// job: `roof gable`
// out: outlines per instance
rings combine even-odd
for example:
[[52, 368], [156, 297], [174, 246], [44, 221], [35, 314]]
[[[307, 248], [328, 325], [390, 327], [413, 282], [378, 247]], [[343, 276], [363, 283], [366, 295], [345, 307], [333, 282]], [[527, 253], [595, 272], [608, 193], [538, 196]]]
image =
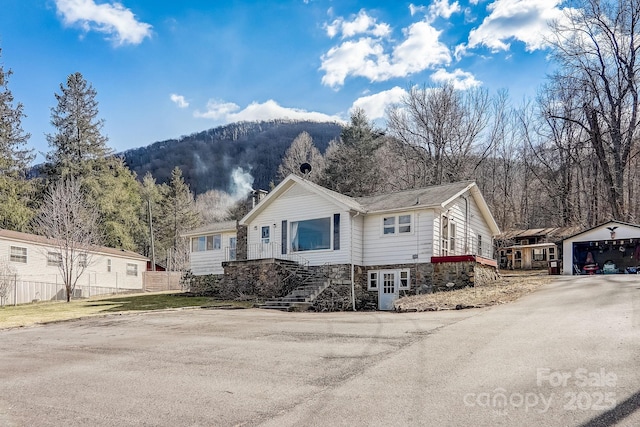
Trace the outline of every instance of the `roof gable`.
[[564, 240], [574, 239], [575, 238], [606, 226], [613, 225], [624, 226], [629, 227], [636, 228], [640, 230], [640, 225], [636, 224], [627, 223], [620, 221], [615, 220], [611, 220], [600, 224], [582, 231], [567, 237]]
[[240, 224], [246, 225], [262, 212], [272, 203], [286, 192], [296, 185], [302, 187], [306, 190], [344, 209], [364, 213], [366, 212], [362, 205], [358, 203], [355, 199], [320, 186], [295, 175], [292, 174], [288, 176], [278, 185], [240, 221]]

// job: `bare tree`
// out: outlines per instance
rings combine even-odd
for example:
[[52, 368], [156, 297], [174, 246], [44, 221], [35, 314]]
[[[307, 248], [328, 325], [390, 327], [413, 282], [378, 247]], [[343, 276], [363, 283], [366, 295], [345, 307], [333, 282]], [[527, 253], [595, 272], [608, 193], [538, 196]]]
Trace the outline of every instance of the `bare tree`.
[[99, 214], [96, 208], [87, 202], [79, 182], [72, 178], [55, 182], [46, 193], [40, 214], [36, 220], [36, 229], [43, 235], [53, 241], [55, 250], [50, 256], [56, 256], [58, 260], [53, 260], [58, 266], [65, 286], [67, 303], [69, 302], [73, 291], [79, 279], [90, 264], [93, 251], [102, 241], [98, 222]]
[[550, 111], [548, 116], [574, 122], [583, 128], [598, 160], [611, 217], [622, 220], [630, 220], [629, 200], [625, 199], [625, 173], [629, 165], [630, 156], [637, 144], [637, 130], [640, 122], [639, 111], [639, 83], [640, 70], [638, 64], [640, 20], [640, 0], [607, 1], [603, 0], [574, 0], [566, 11], [564, 19], [557, 21], [553, 26], [553, 36], [550, 41], [554, 49], [554, 56], [560, 66], [559, 70], [553, 77], [556, 90], [571, 91], [573, 97], [580, 99], [573, 110], [560, 115]]
[[4, 306], [6, 303], [11, 285], [15, 283], [16, 277], [16, 269], [10, 264], [6, 258], [2, 258], [4, 259], [0, 259], [0, 306]]
[[279, 165], [277, 173], [278, 178], [282, 180], [291, 173], [299, 176], [303, 175], [299, 167], [304, 163], [310, 164], [312, 168], [309, 179], [313, 181], [321, 173], [324, 168], [324, 159], [319, 151], [313, 143], [311, 135], [306, 132], [301, 132], [294, 140], [291, 145], [287, 150], [281, 164]]
[[401, 103], [389, 110], [387, 126], [391, 134], [401, 142], [421, 148], [412, 152], [424, 157], [426, 175], [422, 179], [421, 186], [455, 181], [470, 178], [482, 159], [487, 155], [491, 143], [482, 146], [480, 136], [487, 125], [489, 101], [488, 92], [482, 89], [472, 89], [465, 91], [456, 90], [451, 83], [435, 87], [412, 87]]

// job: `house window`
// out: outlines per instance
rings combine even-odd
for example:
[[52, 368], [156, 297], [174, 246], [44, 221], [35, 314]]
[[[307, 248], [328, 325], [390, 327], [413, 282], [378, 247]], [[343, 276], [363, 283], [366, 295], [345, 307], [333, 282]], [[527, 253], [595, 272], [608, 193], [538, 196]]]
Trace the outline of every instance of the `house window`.
[[441, 218], [441, 243], [442, 241], [441, 254], [443, 256], [447, 256], [448, 254], [449, 243], [448, 238], [448, 231], [449, 227], [448, 226], [449, 222], [448, 217], [444, 216], [442, 217]]
[[128, 276], [138, 276], [138, 268], [137, 264], [129, 263], [127, 263], [126, 270], [127, 277]]
[[107, 259], [107, 272], [111, 272], [112, 270], [111, 259]]
[[85, 253], [80, 253], [78, 256], [78, 263], [79, 267], [84, 267], [86, 268], [88, 264], [87, 263], [87, 254]]
[[477, 253], [478, 255], [482, 255], [482, 235], [478, 235], [477, 240]]
[[550, 247], [548, 251], [549, 253], [549, 260], [555, 260], [555, 249], [554, 247]]
[[58, 267], [62, 265], [62, 254], [58, 252], [48, 252], [47, 255], [47, 266], [49, 266]]
[[533, 251], [533, 260], [536, 261], [545, 261], [546, 259], [546, 250], [541, 248], [534, 248]]
[[213, 250], [217, 250], [221, 249], [221, 234], [215, 234], [217, 235], [201, 236], [192, 238], [192, 245], [191, 252], [197, 252]]
[[454, 255], [456, 251], [456, 224], [452, 222], [449, 225], [449, 238], [450, 242], [449, 247], [449, 253], [450, 255]]
[[305, 251], [331, 249], [331, 218], [320, 218], [310, 220], [291, 222], [291, 243], [292, 251]]
[[261, 239], [263, 244], [267, 244], [270, 243], [270, 226], [262, 226], [261, 229]]
[[376, 271], [369, 271], [368, 276], [368, 290], [371, 291], [377, 291], [378, 289], [378, 272]]
[[340, 214], [334, 214], [333, 219], [333, 249], [335, 250], [339, 250], [340, 248]]
[[384, 218], [383, 219], [383, 234], [387, 235], [388, 234], [395, 234], [395, 222], [396, 218], [394, 217], [386, 217]]
[[27, 248], [12, 246], [10, 248], [10, 261], [15, 262], [23, 263], [27, 263]]
[[383, 217], [383, 234], [386, 235], [409, 233], [411, 232], [412, 224], [412, 215], [398, 215], [400, 216]]
[[399, 273], [399, 281], [400, 279], [399, 288], [401, 290], [409, 290], [410, 288], [410, 271], [408, 270], [401, 270]]

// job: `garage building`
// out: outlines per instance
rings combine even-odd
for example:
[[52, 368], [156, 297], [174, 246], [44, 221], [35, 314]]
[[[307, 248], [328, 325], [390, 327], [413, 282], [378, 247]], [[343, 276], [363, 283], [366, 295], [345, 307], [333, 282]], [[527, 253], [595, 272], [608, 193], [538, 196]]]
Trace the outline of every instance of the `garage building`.
[[640, 225], [632, 224], [616, 221], [610, 221], [605, 223], [571, 236], [563, 240], [563, 275], [594, 274], [634, 274], [640, 270]]

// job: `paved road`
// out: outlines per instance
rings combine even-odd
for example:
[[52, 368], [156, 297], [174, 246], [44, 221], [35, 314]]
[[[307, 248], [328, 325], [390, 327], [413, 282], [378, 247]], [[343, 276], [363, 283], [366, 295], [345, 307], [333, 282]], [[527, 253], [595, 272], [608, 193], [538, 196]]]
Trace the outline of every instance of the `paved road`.
[[640, 281], [634, 276], [594, 276], [575, 278], [560, 277], [553, 283], [515, 303], [481, 310], [403, 314], [383, 313], [293, 314], [255, 310], [192, 310], [99, 318], [23, 329], [0, 331], [0, 426], [125, 426], [129, 425], [170, 426], [384, 426], [640, 426]]

